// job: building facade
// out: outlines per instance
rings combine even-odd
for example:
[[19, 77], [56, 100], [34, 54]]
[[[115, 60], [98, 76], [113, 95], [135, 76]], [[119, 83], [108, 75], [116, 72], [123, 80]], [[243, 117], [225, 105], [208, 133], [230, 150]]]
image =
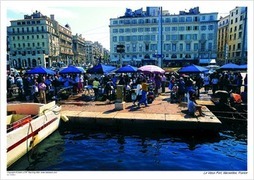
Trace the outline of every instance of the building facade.
[[75, 64], [80, 66], [84, 64], [86, 61], [86, 57], [85, 42], [85, 38], [83, 38], [81, 34], [79, 35], [77, 34], [73, 36], [73, 49], [74, 57], [73, 62], [74, 60]]
[[[173, 14], [171, 15], [167, 10], [160, 11], [160, 7], [147, 7], [145, 12], [141, 9], [133, 11], [130, 9], [126, 9], [125, 15], [117, 18], [110, 18], [110, 56], [111, 62], [116, 62], [126, 64], [132, 64], [136, 65], [145, 64], [158, 64], [158, 58], [161, 58], [162, 63], [161, 64], [163, 67], [171, 65], [182, 65], [185, 63], [199, 63], [199, 59], [214, 59], [217, 55], [217, 36], [218, 22], [217, 17], [218, 13], [200, 13], [198, 7], [188, 10], [190, 12], [180, 11], [178, 15]], [[121, 44], [125, 46], [124, 53], [117, 53], [117, 45]], [[159, 46], [161, 43], [161, 54], [158, 54], [159, 50]], [[159, 25], [161, 21], [161, 28]]]
[[247, 7], [236, 7], [236, 8], [230, 11], [229, 14], [229, 22], [227, 38], [228, 53], [227, 54], [227, 61], [232, 62], [238, 64], [246, 64], [247, 62]]
[[229, 14], [228, 16], [222, 17], [220, 19], [218, 23], [218, 36], [217, 34], [218, 40], [217, 39], [218, 44], [217, 59], [217, 63], [220, 64], [224, 64], [228, 63], [228, 36], [229, 18]]
[[11, 21], [11, 25], [7, 28], [7, 32], [8, 46], [7, 53], [9, 57], [8, 60], [9, 60], [8, 64], [12, 67], [19, 69], [23, 69], [30, 68], [38, 66], [49, 67], [58, 62], [62, 62], [68, 65], [73, 58], [72, 43], [72, 33], [70, 28], [68, 25], [62, 26], [54, 19], [54, 15], [51, 15], [50, 18], [41, 14], [40, 12], [36, 11], [31, 15], [24, 15], [24, 19], [16, 20]]

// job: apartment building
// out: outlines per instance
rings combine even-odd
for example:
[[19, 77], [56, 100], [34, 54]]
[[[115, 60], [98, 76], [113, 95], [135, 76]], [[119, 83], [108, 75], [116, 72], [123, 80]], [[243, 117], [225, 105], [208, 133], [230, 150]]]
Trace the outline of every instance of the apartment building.
[[[134, 11], [130, 9], [126, 9], [124, 16], [110, 19], [110, 61], [119, 63], [136, 65], [145, 64], [154, 64], [158, 65], [159, 60], [161, 57], [161, 66], [178, 65], [183, 65], [187, 63], [198, 63], [203, 59], [215, 59], [217, 56], [217, 33], [218, 27], [217, 12], [205, 13], [199, 13], [199, 7], [192, 8], [188, 12], [180, 11], [179, 14], [171, 14], [166, 10], [164, 10], [160, 7], [147, 7], [145, 12], [142, 8]], [[117, 45], [124, 45], [124, 53], [117, 53]]]
[[62, 26], [54, 19], [54, 15], [51, 15], [50, 18], [44, 15], [37, 11], [36, 11], [30, 15], [24, 15], [24, 19], [16, 20], [11, 21], [11, 25], [7, 28], [7, 32], [8, 46], [7, 53], [9, 56], [8, 60], [9, 60], [8, 64], [12, 67], [19, 69], [29, 68], [38, 66], [51, 67], [53, 63], [62, 61], [65, 63], [71, 59], [73, 59], [72, 44], [72, 35], [69, 25]]
[[217, 59], [217, 63], [220, 64], [224, 64], [228, 63], [228, 36], [229, 18], [229, 14], [228, 16], [222, 17], [220, 19], [218, 23], [218, 36], [217, 34], [218, 40], [217, 39], [218, 44]]
[[85, 53], [86, 55], [85, 44], [85, 38], [83, 38], [81, 34], [79, 35], [77, 34], [72, 37], [73, 39], [73, 48], [74, 58], [73, 60], [75, 64], [81, 66], [79, 65], [83, 65], [86, 61], [86, 58]]
[[228, 48], [227, 57], [227, 61], [229, 61], [238, 64], [243, 64], [247, 63], [247, 7], [236, 7], [236, 8], [230, 11], [229, 14], [229, 22], [227, 38], [227, 44]]

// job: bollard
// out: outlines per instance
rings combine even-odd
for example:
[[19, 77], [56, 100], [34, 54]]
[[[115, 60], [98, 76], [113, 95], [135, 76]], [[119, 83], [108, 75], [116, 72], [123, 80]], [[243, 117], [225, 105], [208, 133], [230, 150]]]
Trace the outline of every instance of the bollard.
[[116, 101], [119, 103], [123, 102], [123, 85], [117, 85], [116, 95], [117, 97]]
[[115, 109], [117, 110], [121, 110], [125, 109], [126, 104], [125, 103], [123, 100], [123, 90], [124, 86], [122, 85], [117, 85], [117, 89], [116, 93], [117, 97], [115, 104]]

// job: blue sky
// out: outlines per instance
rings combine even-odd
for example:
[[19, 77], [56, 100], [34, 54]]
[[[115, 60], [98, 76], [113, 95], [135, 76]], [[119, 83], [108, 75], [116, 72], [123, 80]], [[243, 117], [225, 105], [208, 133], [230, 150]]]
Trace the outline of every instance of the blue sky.
[[164, 10], [168, 10], [172, 14], [177, 14], [183, 10], [187, 11], [191, 8], [197, 7], [198, 5], [201, 13], [218, 12], [220, 17], [228, 14], [230, 10], [234, 9], [237, 6], [247, 6], [251, 2], [233, 1], [164, 1], [144, 1], [138, 0], [140, 1], [35, 1], [16, 1], [13, 7], [13, 1], [4, 1], [5, 6], [0, 8], [6, 11], [6, 26], [10, 25], [9, 20], [22, 19], [27, 14], [29, 15], [38, 10], [44, 15], [50, 16], [50, 14], [54, 14], [57, 21], [62, 25], [69, 24], [73, 34], [81, 34], [86, 40], [97, 41], [102, 44], [105, 48], [109, 49], [109, 22], [110, 18], [115, 18], [124, 15], [126, 8], [130, 8], [134, 10], [141, 8], [145, 10], [147, 6], [162, 6]]

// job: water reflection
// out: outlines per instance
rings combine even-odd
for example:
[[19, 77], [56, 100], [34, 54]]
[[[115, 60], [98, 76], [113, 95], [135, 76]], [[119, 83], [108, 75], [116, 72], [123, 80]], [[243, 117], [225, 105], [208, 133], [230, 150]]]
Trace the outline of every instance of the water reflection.
[[230, 130], [218, 133], [190, 132], [167, 131], [159, 129], [120, 129], [113, 127], [77, 126], [79, 127], [67, 126], [62, 126], [47, 139], [37, 146], [34, 150], [12, 166], [9, 170], [98, 170], [243, 170], [247, 169], [247, 141], [235, 136], [234, 132]]

